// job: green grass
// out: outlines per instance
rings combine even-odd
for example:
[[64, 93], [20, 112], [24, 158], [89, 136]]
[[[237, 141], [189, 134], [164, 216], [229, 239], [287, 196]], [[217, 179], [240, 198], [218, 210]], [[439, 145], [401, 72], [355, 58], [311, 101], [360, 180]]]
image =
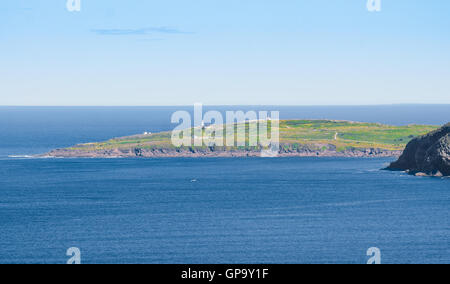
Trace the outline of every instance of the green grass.
[[[285, 147], [289, 147], [293, 149], [299, 148], [303, 145], [319, 145], [319, 149], [324, 148], [324, 145], [335, 145], [339, 152], [349, 148], [376, 148], [388, 150], [403, 150], [407, 143], [417, 136], [423, 135], [432, 131], [438, 128], [438, 126], [424, 125], [393, 126], [371, 123], [363, 123], [343, 121], [317, 120], [286, 120], [280, 122], [280, 143]], [[72, 149], [81, 150], [97, 150], [141, 148], [148, 149], [175, 149], [171, 142], [171, 132], [164, 132], [150, 135], [139, 135], [112, 139], [108, 141], [74, 146]], [[247, 133], [245, 139], [247, 147], [227, 147], [227, 149], [253, 149], [247, 146], [250, 138], [258, 135], [258, 131], [249, 133], [250, 124], [246, 124]], [[206, 145], [199, 148], [206, 148]]]
[[[427, 133], [438, 128], [438, 126], [421, 125], [393, 126], [370, 123], [361, 123], [341, 121], [311, 120], [304, 120], [302, 121], [283, 121], [280, 125], [280, 132], [281, 142], [290, 143], [299, 143], [316, 142], [332, 144], [339, 148], [348, 147], [364, 148], [364, 147], [394, 150], [402, 150], [413, 138]], [[337, 132], [337, 140], [334, 139]]]

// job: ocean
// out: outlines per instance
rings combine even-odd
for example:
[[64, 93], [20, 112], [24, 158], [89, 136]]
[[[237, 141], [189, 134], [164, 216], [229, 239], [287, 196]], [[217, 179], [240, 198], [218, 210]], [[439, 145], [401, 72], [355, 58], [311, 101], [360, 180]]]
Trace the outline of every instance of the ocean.
[[[154, 132], [170, 130], [175, 126], [170, 123], [170, 115], [177, 110], [190, 110], [190, 108], [166, 107], [0, 107], [0, 263], [64, 263], [70, 258], [66, 254], [68, 247], [80, 248], [82, 263], [362, 263], [368, 261], [367, 248], [380, 248], [382, 263], [450, 263], [450, 184], [448, 179], [411, 177], [401, 172], [380, 171], [393, 160], [389, 158], [285, 158], [263, 159], [255, 158], [149, 159], [35, 159], [28, 156], [79, 143], [91, 142], [149, 131]], [[407, 105], [368, 107], [209, 107], [205, 109], [232, 110], [279, 110], [282, 119], [306, 118], [351, 120], [401, 125], [414, 123], [439, 125], [448, 122], [449, 106], [426, 106]]]

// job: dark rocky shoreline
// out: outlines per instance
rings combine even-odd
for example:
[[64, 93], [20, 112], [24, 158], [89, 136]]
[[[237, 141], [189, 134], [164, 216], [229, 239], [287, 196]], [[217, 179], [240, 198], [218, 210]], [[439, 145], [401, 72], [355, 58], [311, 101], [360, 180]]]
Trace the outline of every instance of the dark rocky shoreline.
[[[177, 158], [181, 157], [188, 158], [211, 157], [261, 157], [261, 151], [251, 150], [216, 150], [211, 148], [203, 149], [145, 149], [136, 148], [132, 149], [117, 149], [105, 150], [89, 151], [65, 149], [58, 149], [45, 154], [46, 157], [65, 158]], [[300, 149], [296, 150], [280, 147], [280, 151], [277, 157], [362, 157], [366, 158], [371, 157], [399, 157], [403, 151], [393, 151], [382, 149], [354, 149], [346, 150], [341, 152], [337, 151], [331, 147], [323, 150], [305, 149]]]
[[407, 146], [403, 153], [398, 160], [390, 165], [387, 169], [396, 171], [405, 171], [412, 175], [421, 176], [433, 176], [437, 177], [450, 176], [450, 122], [441, 128], [426, 135], [413, 139]]

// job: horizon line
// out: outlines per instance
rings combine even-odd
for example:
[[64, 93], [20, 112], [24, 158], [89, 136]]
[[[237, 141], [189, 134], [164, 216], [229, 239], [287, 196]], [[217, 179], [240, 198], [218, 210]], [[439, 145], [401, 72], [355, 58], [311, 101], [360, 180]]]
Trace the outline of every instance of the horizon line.
[[[225, 106], [234, 107], [364, 107], [397, 106], [450, 106], [450, 103], [441, 104], [437, 103], [398, 103], [394, 104], [351, 104], [321, 105], [317, 104], [303, 105], [291, 105], [251, 104], [203, 104], [204, 107], [227, 107]], [[62, 107], [79, 107], [77, 108], [86, 107], [97, 107], [101, 108], [112, 107], [130, 107], [134, 108], [143, 107], [193, 107], [195, 103], [188, 105], [183, 104], [177, 105], [113, 105], [0, 105], [1, 108], [10, 107], [46, 107], [51, 108]]]

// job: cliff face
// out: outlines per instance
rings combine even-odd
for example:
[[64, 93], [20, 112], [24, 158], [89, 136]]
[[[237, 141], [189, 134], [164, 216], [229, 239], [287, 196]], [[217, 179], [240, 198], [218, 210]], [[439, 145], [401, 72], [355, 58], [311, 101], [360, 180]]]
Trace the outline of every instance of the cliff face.
[[[180, 157], [261, 157], [261, 150], [240, 150], [234, 149], [230, 150], [211, 147], [197, 149], [193, 148], [176, 149], [170, 148], [147, 149], [143, 148], [117, 149], [119, 148], [105, 150], [89, 150], [57, 149], [45, 155], [51, 157], [63, 157], [67, 158], [72, 157], [95, 158], [157, 158]], [[374, 148], [353, 148], [342, 151], [338, 151], [334, 145], [319, 144], [315, 145], [304, 145], [301, 147], [295, 147], [289, 144], [281, 144], [278, 156], [281, 157], [387, 157], [400, 156], [401, 151], [397, 151]]]
[[450, 123], [449, 123], [439, 129], [421, 137], [416, 138], [408, 144], [404, 152], [399, 159], [399, 160], [391, 164], [387, 169], [394, 170], [402, 170], [407, 171], [412, 174], [419, 175], [450, 176]]

